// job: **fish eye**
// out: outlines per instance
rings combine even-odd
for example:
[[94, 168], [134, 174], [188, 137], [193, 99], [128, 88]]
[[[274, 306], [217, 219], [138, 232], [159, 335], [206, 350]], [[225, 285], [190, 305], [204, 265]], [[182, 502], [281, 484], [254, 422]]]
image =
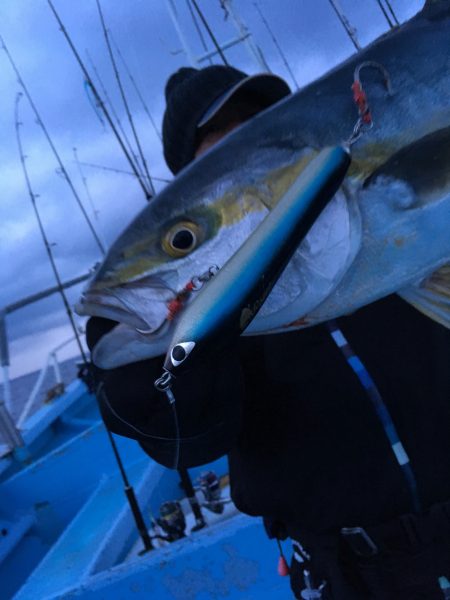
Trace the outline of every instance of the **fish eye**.
[[197, 246], [199, 239], [199, 229], [197, 225], [191, 222], [180, 222], [171, 227], [165, 235], [162, 242], [164, 251], [173, 257], [182, 257], [188, 254]]

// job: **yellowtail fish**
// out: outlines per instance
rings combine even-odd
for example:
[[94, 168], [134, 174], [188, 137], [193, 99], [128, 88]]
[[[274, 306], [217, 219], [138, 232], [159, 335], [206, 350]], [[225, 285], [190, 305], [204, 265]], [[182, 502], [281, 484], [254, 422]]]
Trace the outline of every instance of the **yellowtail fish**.
[[[181, 311], [188, 302], [195, 302], [196, 289], [211, 269], [222, 268], [275, 206], [322, 147], [339, 145], [353, 129], [357, 114], [350, 88], [359, 69], [370, 101], [374, 124], [354, 145], [352, 165], [342, 187], [320, 215], [244, 334], [253, 335], [306, 327], [350, 313], [394, 291], [445, 326], [450, 327], [450, 0], [427, 0], [424, 9], [409, 22], [382, 37], [320, 79], [254, 117], [181, 172], [120, 235], [85, 290], [77, 308], [79, 314], [105, 317], [119, 322], [95, 347], [92, 360], [100, 367], [109, 368], [166, 353], [177, 319], [171, 307], [176, 303]], [[389, 75], [392, 90], [388, 94], [379, 70], [362, 66], [381, 65]]]

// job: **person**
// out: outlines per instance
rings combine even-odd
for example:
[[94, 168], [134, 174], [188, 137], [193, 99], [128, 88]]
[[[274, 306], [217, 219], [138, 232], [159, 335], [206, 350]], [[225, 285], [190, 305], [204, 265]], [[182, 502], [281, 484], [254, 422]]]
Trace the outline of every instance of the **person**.
[[[450, 332], [417, 311], [394, 294], [330, 323], [281, 334], [239, 338], [236, 347], [224, 353], [220, 360], [202, 366], [173, 383], [180, 425], [179, 462], [185, 467], [202, 464], [228, 452], [231, 494], [237, 508], [250, 515], [264, 517], [270, 536], [293, 539], [291, 586], [296, 598], [311, 597], [338, 600], [442, 599], [450, 572]], [[275, 75], [263, 74], [251, 77], [229, 66], [213, 66], [202, 69], [182, 68], [170, 77], [165, 87], [166, 107], [163, 124], [164, 159], [175, 174], [255, 115], [290, 94], [287, 84]], [[136, 439], [152, 458], [171, 468], [175, 451], [173, 415], [166, 399], [152, 384], [161, 373], [163, 356], [107, 371], [95, 370], [103, 417], [113, 432]], [[91, 318], [86, 329], [89, 348], [115, 324], [104, 319]]]

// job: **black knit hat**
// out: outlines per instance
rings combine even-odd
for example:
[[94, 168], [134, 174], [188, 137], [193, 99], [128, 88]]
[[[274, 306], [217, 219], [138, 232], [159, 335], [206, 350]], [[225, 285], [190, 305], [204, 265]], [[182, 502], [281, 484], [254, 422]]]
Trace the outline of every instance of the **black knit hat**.
[[279, 77], [269, 74], [262, 74], [250, 77], [243, 72], [228, 66], [215, 65], [200, 70], [186, 67], [181, 68], [168, 79], [165, 89], [166, 107], [162, 126], [164, 158], [171, 171], [176, 174], [194, 158], [197, 129], [200, 123], [204, 124], [218, 112], [237, 90], [247, 89], [254, 93], [262, 107], [269, 106], [290, 93], [288, 85]]

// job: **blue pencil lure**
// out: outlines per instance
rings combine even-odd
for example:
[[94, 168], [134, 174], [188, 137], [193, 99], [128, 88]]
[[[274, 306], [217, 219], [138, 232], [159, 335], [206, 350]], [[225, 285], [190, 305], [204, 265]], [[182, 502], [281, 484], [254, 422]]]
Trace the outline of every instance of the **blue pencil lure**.
[[259, 310], [297, 248], [319, 215], [338, 190], [348, 170], [351, 161], [349, 150], [341, 146], [323, 149], [310, 163], [264, 220], [241, 247], [222, 268], [217, 275], [204, 286], [193, 303], [184, 310], [177, 325], [164, 362], [164, 374], [154, 383], [159, 390], [166, 390], [170, 385], [171, 379], [190, 368], [196, 360], [201, 360], [202, 356], [212, 356], [243, 332]]

